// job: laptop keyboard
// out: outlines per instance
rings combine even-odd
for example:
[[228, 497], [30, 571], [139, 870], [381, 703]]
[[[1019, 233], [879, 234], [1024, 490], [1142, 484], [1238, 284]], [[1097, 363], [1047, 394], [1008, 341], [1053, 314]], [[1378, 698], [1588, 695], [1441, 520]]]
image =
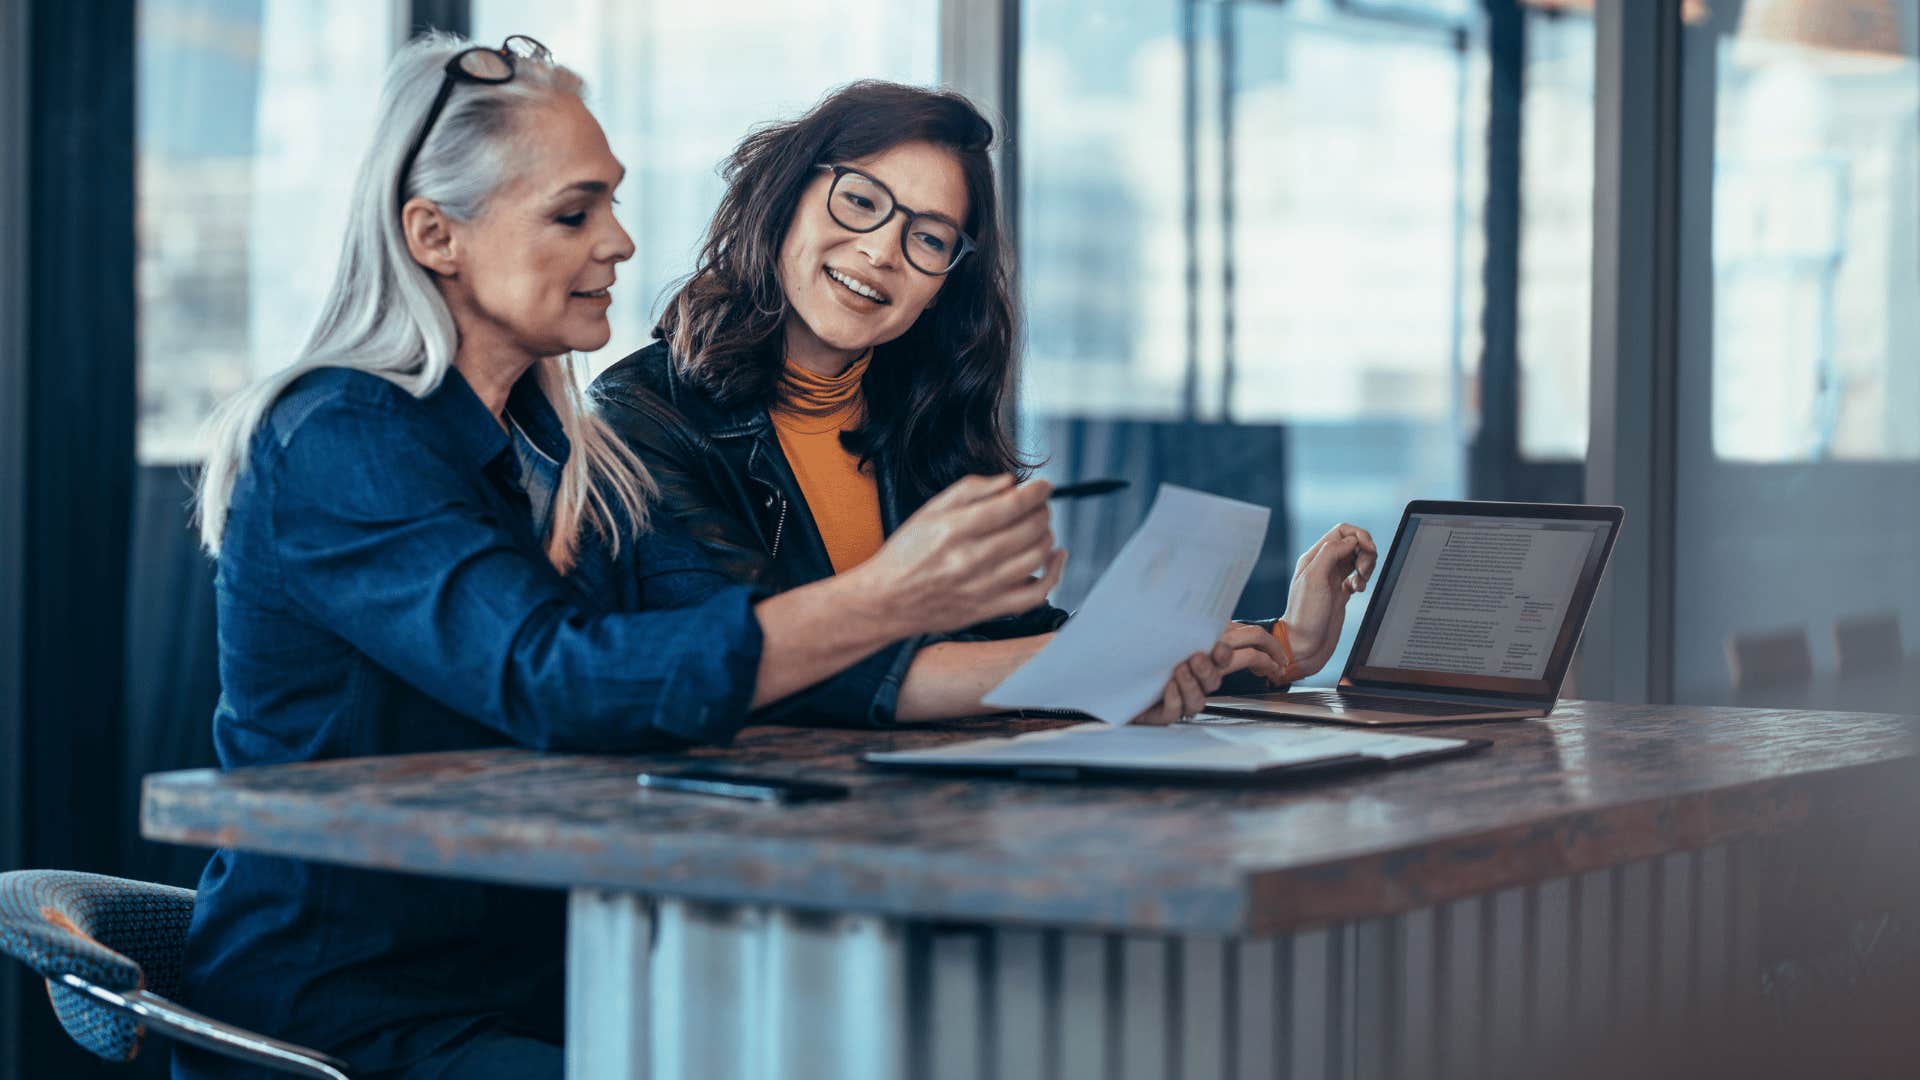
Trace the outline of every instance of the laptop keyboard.
[[1295, 691], [1287, 694], [1283, 700], [1321, 706], [1335, 712], [1343, 712], [1361, 710], [1436, 717], [1468, 716], [1495, 710], [1485, 706], [1426, 701], [1335, 691]]

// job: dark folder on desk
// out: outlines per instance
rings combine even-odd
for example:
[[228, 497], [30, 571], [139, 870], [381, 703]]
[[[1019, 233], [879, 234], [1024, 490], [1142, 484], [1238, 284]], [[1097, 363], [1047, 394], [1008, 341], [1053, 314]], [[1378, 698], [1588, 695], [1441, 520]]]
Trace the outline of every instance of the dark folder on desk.
[[1488, 745], [1484, 740], [1374, 733], [1306, 724], [1241, 720], [1203, 716], [1191, 722], [1162, 727], [1122, 726], [1094, 723], [1003, 738], [978, 739], [924, 750], [867, 753], [863, 760], [882, 767], [960, 772], [990, 772], [1049, 778], [1088, 776], [1179, 779], [1258, 780], [1335, 768], [1394, 767], [1465, 753]]

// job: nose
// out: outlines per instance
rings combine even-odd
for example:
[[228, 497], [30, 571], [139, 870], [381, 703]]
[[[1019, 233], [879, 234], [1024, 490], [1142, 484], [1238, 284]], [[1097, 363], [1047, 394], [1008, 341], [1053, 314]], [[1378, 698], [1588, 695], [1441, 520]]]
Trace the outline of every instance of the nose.
[[596, 256], [602, 261], [615, 263], [627, 261], [633, 257], [636, 249], [630, 235], [612, 214], [608, 215], [609, 228], [604, 232], [596, 251]]
[[907, 215], [896, 211], [894, 215], [878, 229], [860, 236], [858, 248], [867, 259], [869, 264], [877, 268], [892, 268], [903, 251], [904, 232], [908, 223]]

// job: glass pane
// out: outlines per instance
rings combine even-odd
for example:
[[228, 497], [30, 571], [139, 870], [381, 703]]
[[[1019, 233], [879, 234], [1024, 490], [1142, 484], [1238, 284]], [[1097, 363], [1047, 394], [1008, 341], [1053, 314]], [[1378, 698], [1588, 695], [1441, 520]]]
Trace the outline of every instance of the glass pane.
[[655, 319], [671, 285], [690, 271], [701, 235], [724, 189], [717, 165], [755, 125], [799, 115], [829, 89], [864, 77], [924, 84], [937, 82], [938, 0], [912, 0], [859, 6], [857, 19], [835, 0], [725, 0], [692, 4], [635, 4], [578, 0], [472, 0], [474, 38], [492, 43], [516, 32], [537, 38], [587, 81], [587, 101], [606, 130], [611, 147], [628, 169], [616, 213], [637, 244], [635, 257], [621, 268], [610, 315], [615, 333], [608, 346], [587, 359], [594, 372], [648, 343]]
[[1535, 14], [1528, 16], [1522, 128], [1522, 174], [1518, 346], [1520, 408], [1519, 450], [1525, 460], [1584, 461], [1588, 444], [1591, 347], [1595, 43], [1592, 17], [1584, 14]]
[[[1071, 607], [1142, 515], [1158, 481], [1181, 483], [1273, 507], [1266, 551], [1241, 604], [1242, 617], [1281, 613], [1295, 556], [1337, 521], [1363, 525], [1386, 544], [1408, 499], [1466, 496], [1470, 447], [1482, 432], [1482, 363], [1490, 306], [1521, 334], [1503, 345], [1506, 414], [1498, 428], [1509, 474], [1533, 458], [1579, 460], [1585, 448], [1593, 59], [1590, 19], [1505, 8], [1517, 31], [1497, 58], [1483, 4], [1107, 2], [1093, 10], [1069, 0], [1034, 0], [1022, 7], [1021, 254], [1030, 328], [1021, 399], [1022, 439], [1058, 480], [1127, 475], [1135, 487], [1120, 497], [1056, 508], [1057, 527], [1074, 553], [1060, 599]], [[1522, 239], [1520, 281], [1488, 289], [1489, 169], [1508, 169], [1506, 212]], [[1494, 93], [1516, 94], [1523, 119], [1519, 146], [1490, 145]]]
[[196, 461], [196, 432], [215, 404], [255, 376], [287, 365], [305, 340], [333, 274], [356, 164], [365, 150], [393, 31], [392, 0], [340, 0], [324, 4], [270, 4], [262, 0], [142, 0], [138, 16], [138, 185], [139, 455], [144, 463]]
[[1702, 133], [1683, 142], [1676, 512], [1674, 685], [1676, 700], [1909, 712], [1920, 697], [1920, 660], [1912, 656], [1920, 616], [1920, 379], [1920, 151], [1919, 1], [1750, 0], [1731, 9], [1718, 4], [1685, 35], [1682, 130]]
[[1718, 35], [1713, 210], [1714, 340], [1713, 447], [1723, 459], [1754, 462], [1920, 459], [1920, 366], [1914, 363], [1920, 332], [1913, 303], [1920, 279], [1915, 253], [1920, 146], [1916, 145], [1916, 109], [1920, 107], [1920, 66], [1914, 56], [1913, 3], [1800, 3], [1754, 0], [1733, 32]]

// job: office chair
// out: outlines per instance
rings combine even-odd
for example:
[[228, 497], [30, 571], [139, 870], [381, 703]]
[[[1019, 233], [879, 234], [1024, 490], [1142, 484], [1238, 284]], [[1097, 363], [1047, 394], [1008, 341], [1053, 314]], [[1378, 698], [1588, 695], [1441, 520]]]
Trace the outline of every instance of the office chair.
[[176, 992], [195, 895], [192, 890], [76, 872], [23, 870], [0, 873], [0, 950], [15, 957], [46, 979], [55, 1012], [66, 1031], [80, 1046], [108, 1062], [133, 1061], [148, 1030], [267, 1069], [327, 1080], [346, 1080], [345, 1063], [310, 1050], [227, 1025], [177, 1005], [162, 995]]
[[1845, 677], [1899, 668], [1905, 659], [1897, 612], [1887, 611], [1838, 619], [1832, 626], [1840, 674]]
[[1737, 692], [1759, 688], [1804, 687], [1813, 677], [1813, 666], [1808, 636], [1804, 627], [1794, 627], [1773, 631], [1734, 634], [1727, 640], [1726, 649], [1733, 689]]

